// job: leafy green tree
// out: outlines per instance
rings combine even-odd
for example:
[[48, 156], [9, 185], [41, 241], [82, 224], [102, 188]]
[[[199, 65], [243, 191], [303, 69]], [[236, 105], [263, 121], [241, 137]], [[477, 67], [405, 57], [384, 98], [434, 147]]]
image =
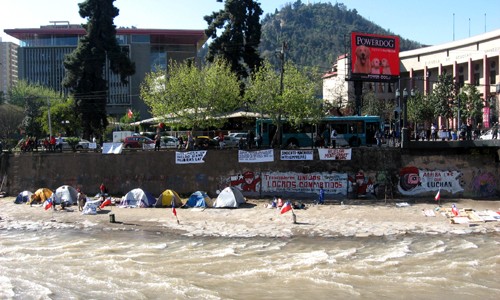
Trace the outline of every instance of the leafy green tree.
[[458, 116], [458, 97], [460, 97], [460, 109], [461, 121], [464, 122], [468, 120], [473, 120], [474, 124], [480, 123], [482, 119], [482, 112], [484, 105], [479, 92], [476, 86], [469, 84], [465, 84], [463, 88], [461, 89], [457, 99], [455, 111], [456, 116]]
[[[208, 37], [213, 39], [209, 46], [208, 53], [206, 58], [209, 62], [213, 62], [217, 56], [229, 62], [232, 71], [236, 73], [240, 79], [245, 78], [261, 64], [261, 59], [258, 53], [258, 48], [261, 37], [261, 30], [260, 17], [263, 12], [259, 3], [253, 0], [226, 0], [224, 9], [204, 17], [205, 21], [209, 24], [205, 32]], [[223, 28], [225, 29], [219, 35], [217, 31]]]
[[41, 129], [48, 134], [51, 128], [53, 134], [60, 133], [66, 136], [75, 136], [80, 135], [81, 127], [75, 111], [75, 106], [74, 99], [70, 98], [67, 99], [50, 99], [50, 105], [51, 127], [49, 129], [48, 118], [48, 111], [49, 107], [47, 102], [43, 104], [40, 109], [41, 113], [37, 119], [37, 123], [41, 124]]
[[153, 115], [164, 117], [163, 123], [174, 124], [179, 124], [192, 129], [205, 128], [211, 126], [220, 127], [225, 120], [213, 117], [236, 110], [239, 106], [240, 100], [240, 91], [238, 78], [231, 70], [229, 65], [225, 61], [217, 59], [212, 63], [199, 68], [185, 62], [176, 63], [172, 62], [168, 70], [158, 70], [147, 75], [141, 86], [141, 96], [150, 108]]
[[[453, 106], [453, 102], [456, 98], [457, 90], [452, 76], [448, 74], [438, 75], [438, 80], [435, 85], [430, 98], [434, 111], [435, 116], [439, 116], [444, 118], [447, 120], [453, 118], [454, 114]], [[447, 128], [449, 128], [449, 125], [447, 121]]]
[[[414, 124], [414, 128], [418, 130], [418, 124], [422, 124], [427, 122], [431, 123], [434, 117], [434, 109], [429, 98], [418, 91], [416, 91], [414, 95], [407, 98], [407, 107], [408, 121]], [[416, 130], [414, 134], [417, 134]]]
[[[48, 128], [48, 118], [47, 107], [50, 105], [57, 105], [58, 103], [67, 101], [56, 92], [43, 86], [39, 85], [30, 84], [25, 81], [19, 81], [9, 92], [10, 103], [24, 109], [24, 118], [22, 122], [21, 127], [27, 135], [40, 137], [44, 134], [49, 133]], [[69, 110], [74, 110], [74, 107], [70, 107]], [[52, 121], [52, 125], [55, 125], [54, 121]]]
[[111, 70], [116, 74], [120, 75], [122, 83], [127, 84], [127, 77], [135, 73], [135, 66], [130, 60], [126, 49], [120, 47], [116, 39], [116, 30], [113, 21], [120, 11], [113, 4], [114, 0], [86, 0], [79, 4], [79, 13], [82, 18], [87, 18], [88, 22], [83, 25], [87, 34], [80, 39], [77, 47], [70, 55], [66, 56], [64, 63], [66, 74], [62, 84], [71, 90], [76, 100], [76, 111], [83, 129], [83, 136], [88, 139], [91, 135], [101, 136], [108, 124], [106, 112], [107, 82], [103, 77], [106, 60], [109, 60]]
[[7, 103], [0, 105], [0, 139], [5, 140], [5, 139], [14, 138], [16, 134], [21, 126], [22, 121], [24, 117], [24, 115], [22, 107], [17, 106]]
[[303, 123], [304, 119], [315, 121], [319, 120], [323, 114], [322, 104], [316, 95], [317, 87], [314, 79], [312, 73], [306, 73], [296, 68], [292, 63], [288, 62], [285, 64], [283, 76], [283, 87], [281, 90], [281, 74], [274, 70], [269, 62], [265, 61], [261, 67], [254, 73], [249, 81], [245, 96], [250, 106], [250, 110], [269, 116], [274, 124], [277, 126], [277, 131], [274, 136], [273, 145], [281, 146], [281, 139], [277, 138], [280, 136], [282, 119], [285, 119], [294, 126], [299, 126]]

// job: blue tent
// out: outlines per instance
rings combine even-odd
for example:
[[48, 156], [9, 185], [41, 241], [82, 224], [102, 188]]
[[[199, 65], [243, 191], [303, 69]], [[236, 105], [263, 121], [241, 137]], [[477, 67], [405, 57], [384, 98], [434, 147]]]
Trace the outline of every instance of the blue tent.
[[199, 191], [195, 191], [197, 192], [192, 193], [189, 198], [185, 204], [186, 207], [201, 207], [205, 208], [211, 206], [211, 200], [209, 196], [208, 196], [206, 192]]
[[15, 204], [27, 203], [30, 199], [32, 194], [33, 194], [32, 192], [28, 191], [25, 190], [17, 195], [16, 199], [14, 201]]

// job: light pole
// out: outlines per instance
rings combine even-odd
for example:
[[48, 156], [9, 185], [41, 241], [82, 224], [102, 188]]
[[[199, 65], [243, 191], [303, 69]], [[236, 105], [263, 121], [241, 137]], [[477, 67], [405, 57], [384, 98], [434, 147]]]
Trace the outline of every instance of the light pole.
[[398, 106], [396, 110], [398, 112], [397, 116], [397, 120], [395, 120], [397, 125], [396, 132], [398, 135], [398, 136], [400, 135], [401, 127], [401, 100], [399, 88], [397, 88], [395, 94], [395, 96], [398, 102]]

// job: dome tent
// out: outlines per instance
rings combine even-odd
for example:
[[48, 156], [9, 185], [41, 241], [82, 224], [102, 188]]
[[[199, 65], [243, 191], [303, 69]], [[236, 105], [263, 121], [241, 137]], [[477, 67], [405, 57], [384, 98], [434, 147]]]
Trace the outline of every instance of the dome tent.
[[206, 192], [199, 191], [195, 191], [197, 192], [192, 193], [187, 201], [185, 205], [187, 207], [202, 207], [204, 208], [209, 207], [212, 205], [210, 197], [208, 196]]
[[175, 205], [175, 207], [181, 207], [183, 204], [180, 197], [177, 192], [173, 191], [174, 190], [167, 189], [159, 195], [158, 199], [155, 204], [154, 207], [160, 208], [163, 207], [172, 207], [172, 201]]
[[215, 208], [236, 208], [240, 206], [238, 205], [245, 203], [246, 201], [240, 190], [236, 188], [231, 186], [232, 187], [227, 187], [223, 190], [220, 193], [215, 201], [214, 205], [212, 206]]
[[124, 196], [122, 198], [120, 205], [120, 207], [152, 207], [156, 204], [156, 200], [150, 193], [143, 190], [139, 188], [137, 188], [130, 191]]

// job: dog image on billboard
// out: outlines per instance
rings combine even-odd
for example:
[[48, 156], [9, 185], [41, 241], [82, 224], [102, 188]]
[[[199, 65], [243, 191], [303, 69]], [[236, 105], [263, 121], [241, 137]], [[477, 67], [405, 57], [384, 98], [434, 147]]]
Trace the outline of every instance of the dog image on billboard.
[[371, 73], [370, 49], [367, 46], [361, 45], [356, 48], [355, 52], [356, 60], [354, 64], [354, 73], [363, 73], [367, 74]]

